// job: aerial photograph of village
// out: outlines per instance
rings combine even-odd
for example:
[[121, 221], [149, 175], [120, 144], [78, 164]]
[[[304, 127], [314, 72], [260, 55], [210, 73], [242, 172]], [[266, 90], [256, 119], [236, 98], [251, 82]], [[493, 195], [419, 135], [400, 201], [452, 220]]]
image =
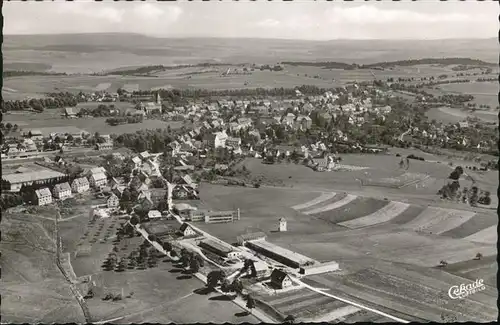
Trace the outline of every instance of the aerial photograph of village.
[[113, 323], [215, 323], [494, 322], [497, 318], [497, 258], [499, 126], [498, 2], [266, 2], [55, 2], [7, 2], [3, 4], [3, 70], [1, 138], [1, 323]]

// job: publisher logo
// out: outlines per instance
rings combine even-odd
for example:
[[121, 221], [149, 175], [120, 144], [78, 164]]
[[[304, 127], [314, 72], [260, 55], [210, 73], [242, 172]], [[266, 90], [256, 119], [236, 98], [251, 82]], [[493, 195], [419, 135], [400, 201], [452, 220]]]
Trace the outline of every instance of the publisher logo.
[[467, 284], [461, 284], [458, 286], [453, 286], [449, 288], [448, 294], [451, 299], [462, 299], [472, 294], [480, 291], [485, 290], [486, 287], [485, 287], [483, 279], [477, 279], [475, 282]]

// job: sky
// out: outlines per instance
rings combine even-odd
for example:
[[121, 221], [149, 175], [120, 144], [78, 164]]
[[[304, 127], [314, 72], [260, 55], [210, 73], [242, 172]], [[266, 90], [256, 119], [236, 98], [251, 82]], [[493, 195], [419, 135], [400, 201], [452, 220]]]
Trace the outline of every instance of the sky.
[[292, 2], [264, 1], [252, 2], [245, 0], [234, 2], [228, 0], [215, 2], [186, 1], [171, 3], [147, 1], [141, 2], [125, 2], [78, 0], [71, 2], [57, 0], [53, 2], [4, 2], [2, 11], [4, 16], [4, 34], [116, 33], [136, 33], [159, 37], [237, 37], [322, 40], [343, 39], [434, 39], [457, 38], [482, 38], [497, 37], [499, 29], [499, 4], [493, 1], [439, 2], [435, 0], [422, 0], [414, 2], [371, 1], [367, 2], [361, 1], [352, 2], [299, 0]]

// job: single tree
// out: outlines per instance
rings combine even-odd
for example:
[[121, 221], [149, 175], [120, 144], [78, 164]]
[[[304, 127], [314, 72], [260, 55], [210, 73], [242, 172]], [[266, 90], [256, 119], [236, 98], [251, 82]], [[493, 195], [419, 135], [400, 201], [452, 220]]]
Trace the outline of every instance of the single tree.
[[249, 295], [247, 295], [246, 304], [246, 306], [250, 311], [251, 314], [253, 308], [255, 308], [255, 302], [253, 298]]

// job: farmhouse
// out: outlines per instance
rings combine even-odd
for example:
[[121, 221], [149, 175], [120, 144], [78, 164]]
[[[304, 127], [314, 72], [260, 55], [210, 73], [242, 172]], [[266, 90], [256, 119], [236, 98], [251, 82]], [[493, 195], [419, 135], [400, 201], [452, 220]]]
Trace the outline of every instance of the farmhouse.
[[37, 205], [41, 206], [49, 204], [53, 203], [52, 202], [52, 195], [49, 189], [47, 188], [42, 188], [35, 191]]
[[39, 130], [32, 130], [28, 132], [29, 137], [33, 140], [35, 141], [39, 141], [43, 140], [43, 135], [41, 131]]
[[312, 260], [305, 256], [286, 249], [264, 240], [259, 240], [257, 241], [250, 241], [246, 242], [246, 246], [253, 250], [262, 254], [283, 264], [294, 268], [298, 268], [307, 264]]
[[115, 208], [119, 206], [119, 199], [113, 192], [110, 197], [107, 200], [107, 207], [110, 208]]
[[187, 218], [190, 216], [190, 212], [193, 210], [196, 210], [196, 208], [184, 203], [180, 203], [175, 205], [174, 209], [181, 218]]
[[236, 149], [240, 147], [241, 143], [241, 138], [237, 137], [228, 137], [226, 140], [226, 147], [233, 149]]
[[95, 188], [99, 188], [102, 186], [106, 185], [107, 181], [107, 179], [104, 173], [95, 173], [97, 174], [92, 174], [89, 178], [89, 182], [91, 186]]
[[138, 199], [138, 204], [141, 210], [150, 212], [149, 211], [155, 208], [155, 204], [154, 203], [149, 196], [145, 196], [140, 199]]
[[212, 148], [224, 148], [226, 144], [226, 141], [228, 137], [225, 131], [221, 131], [221, 132], [212, 133], [205, 136], [204, 141], [205, 145], [206, 145]]
[[161, 211], [155, 210], [150, 210], [148, 213], [148, 218], [151, 219], [157, 219], [162, 217], [162, 216], [160, 212]]
[[51, 170], [47, 169], [43, 170], [17, 173], [2, 175], [2, 190], [10, 192], [18, 192], [24, 184], [26, 186], [37, 184], [45, 184], [60, 181], [67, 176], [65, 174]]
[[75, 118], [77, 117], [77, 113], [75, 112], [73, 107], [67, 107], [65, 108], [64, 109], [64, 116], [67, 118]]
[[53, 191], [55, 197], [61, 200], [71, 197], [72, 191], [70, 186], [69, 183], [65, 182], [64, 183], [56, 184]]
[[283, 289], [292, 286], [293, 282], [290, 276], [284, 272], [278, 269], [274, 269], [271, 274], [271, 276], [270, 281], [272, 286], [276, 288]]
[[197, 233], [189, 224], [185, 223], [183, 223], [180, 228], [179, 231], [184, 237], [196, 236], [197, 234]]
[[176, 199], [182, 200], [183, 199], [188, 199], [193, 197], [197, 197], [197, 194], [195, 190], [184, 185], [178, 185], [174, 187], [173, 192], [173, 198]]
[[197, 186], [197, 185], [192, 179], [189, 175], [183, 175], [181, 184], [182, 183], [192, 188], [196, 188]]
[[102, 143], [97, 143], [96, 145], [96, 149], [100, 151], [108, 150], [112, 150], [113, 148], [113, 143], [111, 142], [106, 142]]
[[208, 240], [201, 241], [199, 244], [200, 247], [218, 255], [227, 258], [233, 258], [238, 256], [241, 255], [241, 254], [233, 249], [233, 247], [225, 243], [207, 239]]
[[82, 178], [78, 178], [73, 181], [71, 185], [71, 188], [74, 193], [80, 193], [88, 191], [90, 186], [88, 181], [87, 178], [83, 177]]

